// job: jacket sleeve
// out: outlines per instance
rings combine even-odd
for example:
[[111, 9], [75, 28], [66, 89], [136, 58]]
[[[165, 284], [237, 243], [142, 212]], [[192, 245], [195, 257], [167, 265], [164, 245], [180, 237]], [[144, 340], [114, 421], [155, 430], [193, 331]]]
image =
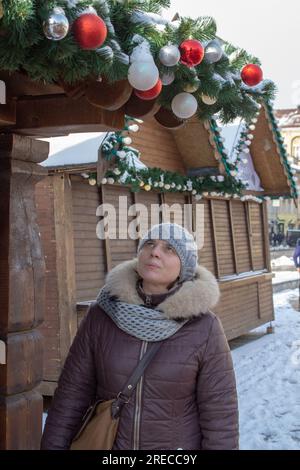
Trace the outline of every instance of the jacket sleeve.
[[238, 449], [239, 443], [238, 404], [234, 370], [230, 351], [223, 328], [219, 319], [215, 317], [212, 323], [204, 354], [202, 361], [197, 384], [197, 395], [202, 443], [201, 448], [207, 450], [233, 450]]
[[49, 411], [44, 430], [41, 443], [41, 449], [54, 450], [58, 450], [69, 449], [72, 440], [81, 423], [82, 418], [89, 405], [94, 401], [96, 392], [96, 372], [94, 358], [92, 334], [93, 328], [93, 317], [92, 312], [90, 309], [81, 323], [65, 362], [51, 406]]
[[300, 253], [300, 248], [297, 246], [294, 251], [293, 257], [295, 266], [296, 268], [300, 267], [299, 259]]

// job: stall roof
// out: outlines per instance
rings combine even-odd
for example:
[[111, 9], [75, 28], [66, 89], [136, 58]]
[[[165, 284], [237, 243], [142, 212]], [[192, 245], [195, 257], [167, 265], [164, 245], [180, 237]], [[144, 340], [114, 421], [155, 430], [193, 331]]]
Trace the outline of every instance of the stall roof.
[[250, 151], [255, 169], [260, 179], [264, 191], [264, 195], [273, 196], [291, 196], [297, 200], [297, 193], [296, 184], [293, 178], [292, 168], [287, 160], [288, 156], [285, 149], [283, 137], [282, 137], [275, 117], [271, 105], [267, 103], [263, 103], [257, 119], [257, 122], [252, 133], [254, 137], [250, 146]]
[[218, 125], [214, 120], [202, 122], [196, 116], [186, 123], [186, 125], [176, 130], [172, 131], [178, 149], [182, 156], [185, 167], [189, 171], [208, 168], [215, 172], [224, 174], [226, 170], [228, 155], [224, 146], [222, 137]]
[[97, 164], [99, 148], [107, 133], [103, 132], [104, 133], [90, 133], [72, 134], [65, 136], [42, 139], [40, 140], [45, 140], [49, 142], [50, 146], [48, 159], [41, 163], [46, 167], [67, 167], [92, 163]]

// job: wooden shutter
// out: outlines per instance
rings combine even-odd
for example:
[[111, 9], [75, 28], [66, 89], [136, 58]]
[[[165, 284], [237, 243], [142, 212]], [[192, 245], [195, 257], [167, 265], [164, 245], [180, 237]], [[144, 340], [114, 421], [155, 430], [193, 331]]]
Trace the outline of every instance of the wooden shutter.
[[218, 276], [216, 265], [216, 260], [215, 243], [213, 230], [211, 209], [210, 207], [211, 201], [207, 200], [200, 202], [195, 202], [195, 204], [199, 204], [204, 205], [204, 243], [203, 248], [200, 249], [198, 253], [199, 259], [199, 263], [211, 271], [214, 275]]
[[106, 268], [106, 264], [104, 246], [103, 240], [98, 239], [96, 233], [96, 229], [99, 219], [96, 215], [96, 210], [100, 203], [98, 187], [89, 185], [87, 181], [80, 177], [71, 176], [72, 186], [73, 216], [74, 239], [75, 259], [77, 301], [95, 300], [97, 294], [104, 283]]
[[229, 211], [229, 201], [219, 200], [211, 200], [211, 204], [212, 218], [215, 236], [215, 240], [218, 266], [220, 276], [232, 275], [235, 274], [236, 269], [235, 269], [233, 249], [232, 230]]
[[251, 261], [249, 239], [248, 229], [247, 224], [247, 215], [245, 203], [238, 201], [231, 201], [231, 206], [233, 227], [233, 231], [234, 245], [237, 264], [237, 274], [251, 271]]
[[265, 269], [266, 265], [264, 249], [264, 240], [263, 217], [263, 209], [262, 204], [258, 204], [253, 202], [249, 202], [248, 205], [249, 220], [251, 252], [252, 252], [253, 267], [253, 271]]

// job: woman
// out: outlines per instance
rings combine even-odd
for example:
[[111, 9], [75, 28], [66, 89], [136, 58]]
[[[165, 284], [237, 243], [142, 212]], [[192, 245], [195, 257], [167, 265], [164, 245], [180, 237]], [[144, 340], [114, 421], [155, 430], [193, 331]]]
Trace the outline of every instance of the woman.
[[48, 417], [42, 440], [42, 449], [68, 449], [86, 410], [96, 397], [106, 400], [114, 398], [124, 385], [146, 350], [150, 342], [162, 340], [162, 345], [146, 370], [130, 401], [122, 409], [118, 431], [113, 450], [227, 449], [238, 449], [238, 412], [235, 380], [230, 351], [220, 321], [210, 310], [219, 300], [219, 291], [217, 281], [210, 272], [197, 264], [197, 247], [191, 235], [181, 226], [174, 224], [161, 224], [153, 227], [139, 243], [137, 259], [120, 264], [109, 272], [104, 287], [81, 324], [64, 366]]

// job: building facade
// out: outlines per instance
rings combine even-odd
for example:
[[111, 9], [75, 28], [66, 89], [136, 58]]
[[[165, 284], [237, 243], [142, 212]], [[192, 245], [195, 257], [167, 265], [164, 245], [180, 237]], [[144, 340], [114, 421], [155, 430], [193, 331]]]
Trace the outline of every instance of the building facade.
[[[290, 239], [295, 239], [291, 235], [295, 230], [300, 229], [300, 216], [299, 199], [297, 206], [293, 199], [278, 198], [280, 199], [269, 201], [268, 206], [270, 240], [273, 245], [277, 245], [283, 243], [295, 243]], [[289, 162], [294, 170], [299, 182], [300, 172], [300, 104], [297, 108], [291, 109], [280, 109], [275, 111], [275, 115], [289, 156]], [[300, 185], [298, 181], [298, 186]]]

